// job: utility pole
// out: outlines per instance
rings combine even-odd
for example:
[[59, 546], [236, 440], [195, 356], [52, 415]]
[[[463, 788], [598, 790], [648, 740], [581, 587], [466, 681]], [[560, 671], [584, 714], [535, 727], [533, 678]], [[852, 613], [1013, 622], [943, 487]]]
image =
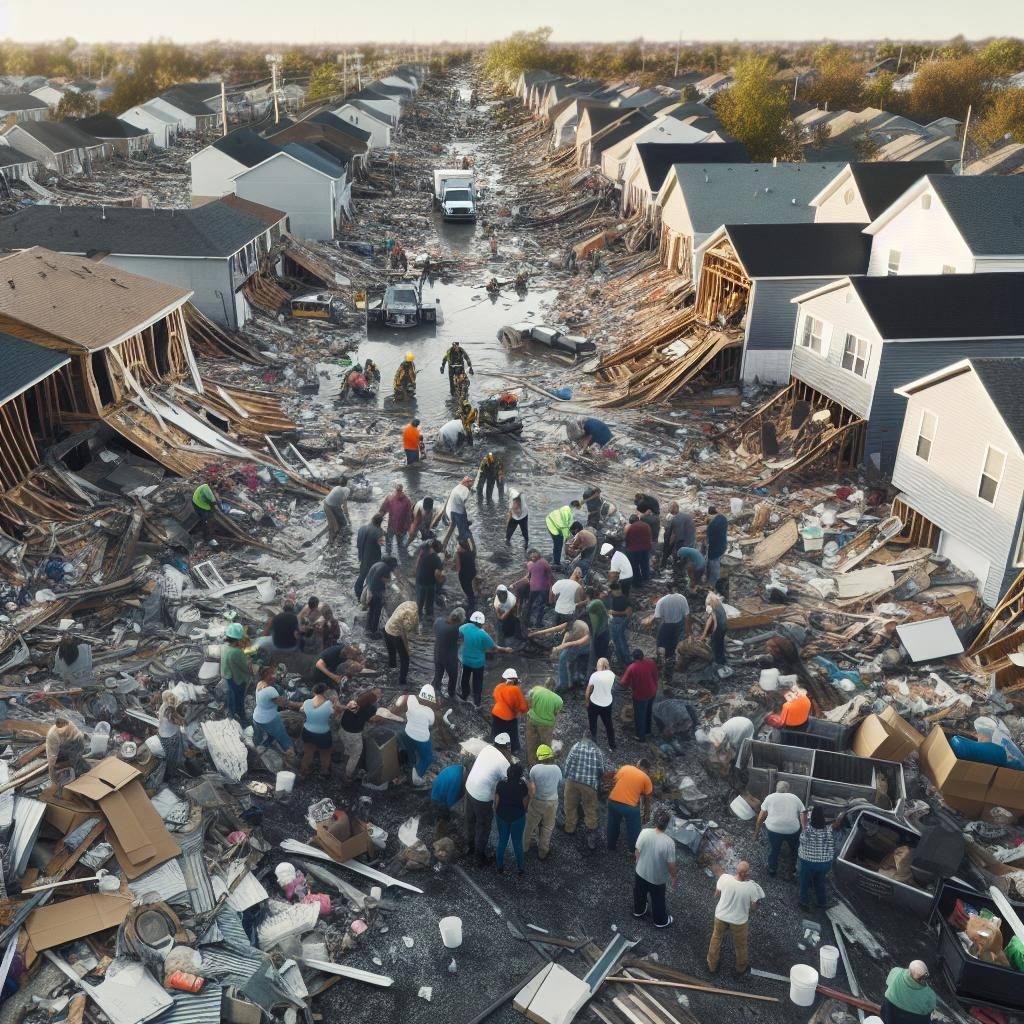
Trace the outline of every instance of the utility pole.
[[962, 143], [960, 155], [960, 175], [964, 175], [964, 163], [968, 132], [973, 107], [969, 105], [967, 111], [966, 117], [964, 125]]
[[905, 46], [901, 45], [898, 56], [897, 61], [896, 73], [898, 74], [901, 65], [904, 47]]
[[221, 103], [222, 125], [222, 135], [226, 136], [228, 132], [228, 124], [226, 98], [226, 86], [223, 80], [221, 82]]
[[681, 31], [677, 38], [677, 44], [675, 58], [675, 64], [674, 77], [678, 79], [679, 71], [681, 44]]
[[278, 91], [277, 70], [282, 58], [279, 54], [266, 54], [265, 60], [270, 64], [272, 76], [272, 90], [274, 110], [274, 123], [278, 124], [280, 119], [279, 112]]

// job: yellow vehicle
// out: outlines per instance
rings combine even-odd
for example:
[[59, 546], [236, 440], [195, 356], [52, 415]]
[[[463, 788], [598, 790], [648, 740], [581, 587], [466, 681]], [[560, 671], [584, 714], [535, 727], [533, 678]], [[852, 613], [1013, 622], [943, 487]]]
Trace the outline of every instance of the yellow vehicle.
[[338, 323], [342, 322], [342, 305], [338, 297], [330, 293], [322, 293], [312, 292], [293, 297], [290, 301], [290, 313], [293, 317], [328, 321]]

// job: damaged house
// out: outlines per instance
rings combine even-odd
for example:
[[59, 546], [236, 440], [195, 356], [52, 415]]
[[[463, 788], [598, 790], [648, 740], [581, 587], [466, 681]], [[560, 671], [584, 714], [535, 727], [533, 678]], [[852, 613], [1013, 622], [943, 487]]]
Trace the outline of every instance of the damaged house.
[[[625, 169], [634, 147], [641, 144], [669, 145], [676, 144], [711, 142], [706, 133], [688, 124], [669, 118], [657, 118], [620, 140], [603, 147], [600, 154], [600, 166], [605, 177], [621, 187]], [[592, 140], [592, 152], [596, 141]]]
[[151, 133], [154, 147], [161, 149], [169, 148], [175, 144], [181, 125], [179, 118], [166, 109], [158, 106], [152, 101], [131, 108], [119, 115], [119, 119]]
[[62, 176], [90, 173], [93, 166], [108, 159], [111, 155], [111, 146], [83, 131], [75, 125], [67, 122], [38, 121], [17, 123], [3, 128], [0, 133], [9, 145], [36, 159], [44, 166]]
[[369, 132], [361, 129], [329, 112], [323, 111], [305, 120], [294, 122], [283, 128], [267, 135], [275, 146], [283, 146], [290, 141], [322, 147], [340, 163], [351, 168], [351, 178], [363, 177], [370, 141]]
[[12, 118], [18, 122], [41, 121], [49, 119], [50, 107], [45, 99], [23, 92], [14, 93], [0, 93], [0, 120], [6, 120]]
[[103, 260], [98, 266], [112, 267], [191, 291], [191, 301], [205, 316], [230, 328], [241, 328], [251, 315], [247, 292], [262, 264], [280, 242], [286, 226], [286, 214], [231, 195], [189, 210], [123, 208], [32, 206], [0, 221], [0, 248], [20, 251], [37, 246], [72, 256]]
[[220, 101], [220, 83], [185, 83], [171, 87], [150, 101], [156, 108], [164, 111], [176, 119], [184, 130], [200, 134], [207, 134], [217, 130], [221, 124]]
[[153, 145], [153, 135], [151, 131], [131, 124], [110, 114], [101, 112], [74, 122], [78, 128], [106, 144], [110, 147], [112, 155], [124, 158], [146, 155]]
[[36, 177], [39, 165], [38, 160], [9, 145], [0, 145], [0, 179], [6, 183], [15, 180], [27, 181], [32, 180]]
[[1024, 358], [980, 358], [972, 356], [900, 387], [897, 392], [906, 400], [906, 410], [893, 472], [893, 485], [900, 490], [893, 511], [902, 518], [910, 543], [929, 546], [977, 579], [980, 595], [992, 607], [1024, 569], [1024, 536], [1022, 532], [1024, 496]]

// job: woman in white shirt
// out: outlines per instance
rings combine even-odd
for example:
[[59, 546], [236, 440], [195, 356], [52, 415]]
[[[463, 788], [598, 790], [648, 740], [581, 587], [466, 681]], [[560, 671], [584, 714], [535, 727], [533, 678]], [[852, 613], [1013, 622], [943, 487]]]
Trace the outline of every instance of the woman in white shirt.
[[613, 693], [615, 674], [611, 671], [608, 659], [600, 657], [596, 664], [596, 670], [590, 677], [585, 693], [585, 697], [591, 737], [596, 743], [597, 737], [597, 723], [599, 719], [603, 722], [610, 750], [614, 751], [616, 747], [612, 713]]
[[510, 494], [509, 507], [506, 525], [506, 546], [510, 543], [511, 538], [517, 529], [521, 530], [524, 540], [524, 546], [528, 547], [529, 543], [528, 532], [528, 506], [524, 495], [518, 489], [511, 489]]
[[421, 787], [425, 785], [425, 773], [434, 759], [431, 738], [431, 730], [435, 721], [435, 711], [419, 701], [436, 702], [436, 694], [432, 684], [424, 684], [419, 693], [419, 699], [412, 695], [402, 696], [396, 701], [395, 708], [399, 713], [403, 711], [405, 724], [404, 734], [416, 753], [416, 762], [411, 769], [411, 781], [414, 786]]

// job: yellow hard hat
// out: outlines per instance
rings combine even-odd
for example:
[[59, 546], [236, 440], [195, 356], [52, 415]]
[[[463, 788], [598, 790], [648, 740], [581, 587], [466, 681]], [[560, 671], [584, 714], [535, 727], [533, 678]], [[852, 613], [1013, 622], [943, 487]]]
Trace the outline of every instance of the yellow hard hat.
[[405, 357], [405, 361], [410, 362], [414, 361], [414, 354], [411, 352], [407, 352]]

